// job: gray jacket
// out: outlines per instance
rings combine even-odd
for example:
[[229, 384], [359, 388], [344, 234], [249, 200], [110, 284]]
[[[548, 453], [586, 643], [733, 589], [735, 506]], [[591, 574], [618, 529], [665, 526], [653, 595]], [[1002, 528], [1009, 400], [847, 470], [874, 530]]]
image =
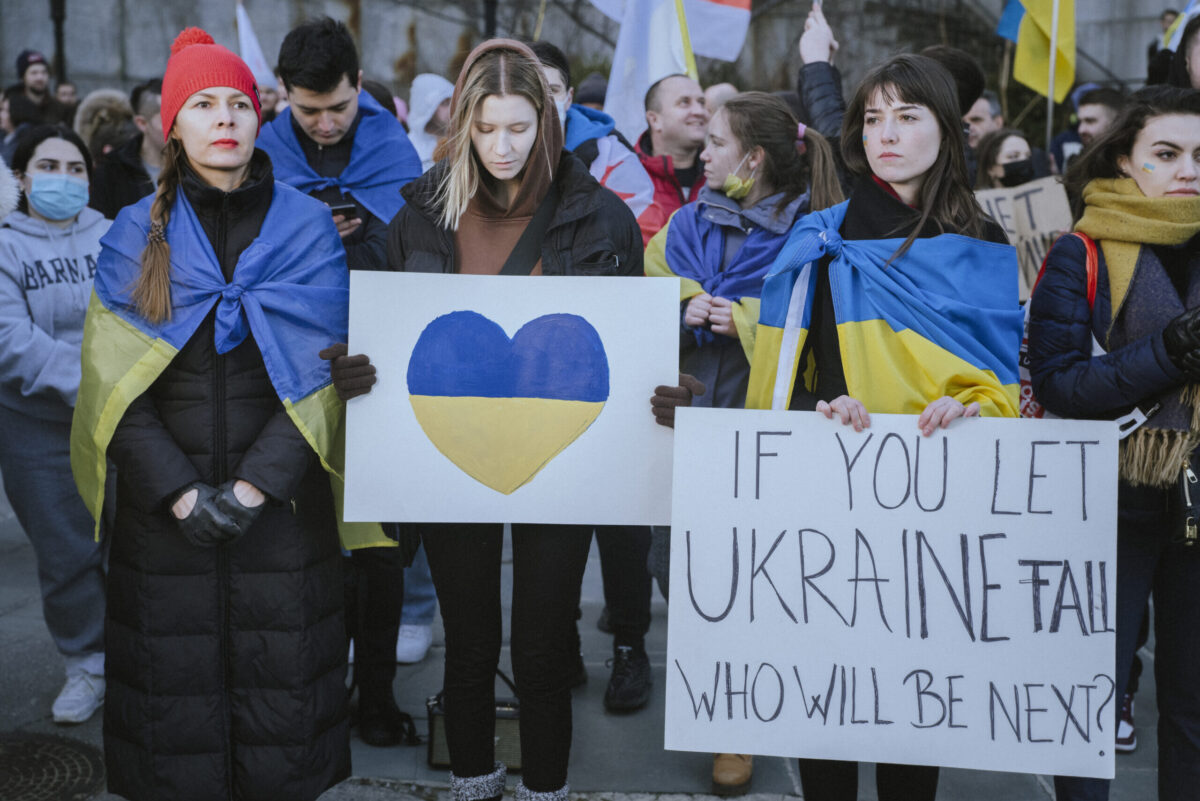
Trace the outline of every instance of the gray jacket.
[[80, 379], [80, 354], [84, 319], [100, 252], [100, 240], [111, 223], [98, 212], [86, 207], [69, 227], [60, 229], [20, 212], [13, 212], [0, 223], [0, 404], [32, 417], [70, 422]]

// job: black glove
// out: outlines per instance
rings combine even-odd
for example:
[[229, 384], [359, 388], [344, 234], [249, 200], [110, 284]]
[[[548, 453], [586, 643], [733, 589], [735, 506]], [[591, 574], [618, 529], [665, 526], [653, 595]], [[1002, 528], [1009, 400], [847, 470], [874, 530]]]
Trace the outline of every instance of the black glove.
[[347, 355], [349, 349], [345, 343], [338, 343], [319, 351], [319, 358], [330, 361], [331, 376], [338, 395], [343, 401], [369, 393], [371, 388], [376, 382], [376, 369], [367, 356], [362, 354], [351, 356]]
[[188, 542], [197, 547], [210, 548], [236, 539], [239, 533], [233, 520], [220, 509], [216, 501], [218, 489], [201, 482], [196, 482], [185, 489], [180, 495], [194, 489], [198, 494], [195, 504], [188, 516], [182, 519], [177, 519], [181, 532]]
[[231, 480], [222, 484], [215, 498], [216, 507], [231, 521], [232, 540], [245, 534], [266, 505], [265, 501], [256, 507], [247, 507], [238, 500], [233, 489], [236, 480]]
[[675, 409], [680, 406], [690, 406], [694, 396], [704, 395], [706, 391], [704, 384], [691, 375], [679, 373], [679, 386], [659, 386], [655, 388], [655, 393], [650, 402], [655, 419], [658, 424], [673, 428], [675, 417]]
[[1169, 322], [1163, 332], [1163, 342], [1168, 356], [1174, 365], [1183, 372], [1188, 379], [1194, 381], [1200, 380], [1200, 306], [1187, 311]]

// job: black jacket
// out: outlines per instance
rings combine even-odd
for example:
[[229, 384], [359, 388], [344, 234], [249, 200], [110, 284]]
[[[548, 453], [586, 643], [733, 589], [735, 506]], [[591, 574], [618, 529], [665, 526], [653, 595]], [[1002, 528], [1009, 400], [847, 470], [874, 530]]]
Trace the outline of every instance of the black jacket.
[[116, 149], [98, 159], [91, 182], [91, 195], [89, 205], [110, 219], [114, 219], [121, 209], [138, 201], [155, 191], [155, 186], [144, 166], [140, 153], [144, 134], [138, 134]]
[[[331, 187], [309, 194], [315, 198], [330, 205], [353, 203], [356, 207], [358, 216], [363, 222], [353, 233], [342, 239], [346, 251], [347, 263], [350, 269], [380, 270], [385, 268], [388, 230], [388, 220], [380, 220], [349, 194], [343, 194], [337, 187]], [[355, 135], [363, 114], [361, 110], [349, 130], [337, 144], [326, 146], [319, 145], [310, 138], [299, 125], [294, 115], [291, 119], [291, 125], [308, 163], [317, 174], [323, 177], [338, 177], [349, 164]]]
[[[104, 736], [109, 790], [130, 798], [211, 801], [222, 799], [313, 799], [349, 774], [340, 550], [329, 479], [278, 400], [252, 335], [226, 355], [215, 352], [212, 313], [148, 390], [131, 405], [116, 430], [108, 451], [118, 473], [117, 508], [110, 558]], [[258, 234], [274, 191], [269, 159], [256, 152], [249, 181], [230, 194], [203, 184], [188, 168], [181, 183], [228, 278], [241, 252]], [[249, 531], [233, 544], [211, 549], [192, 547], [180, 534], [169, 508], [186, 485], [199, 480], [214, 486], [237, 477], [265, 491], [268, 504]]]
[[[628, 207], [618, 196], [601, 186], [573, 154], [563, 151], [555, 178], [561, 196], [542, 245], [541, 265], [544, 275], [644, 275], [642, 239], [636, 220]], [[454, 232], [439, 225], [434, 196], [447, 167], [444, 160], [401, 190], [406, 202], [389, 227], [388, 264], [390, 269], [410, 272], [455, 273]]]

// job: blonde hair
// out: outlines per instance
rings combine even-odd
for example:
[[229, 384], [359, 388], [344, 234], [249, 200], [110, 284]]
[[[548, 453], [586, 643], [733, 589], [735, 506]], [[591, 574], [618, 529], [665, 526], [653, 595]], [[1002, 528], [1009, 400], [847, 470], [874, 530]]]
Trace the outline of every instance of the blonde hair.
[[170, 273], [170, 247], [166, 239], [166, 229], [179, 185], [182, 165], [187, 157], [182, 144], [174, 137], [167, 142], [163, 155], [163, 166], [158, 179], [157, 188], [150, 212], [150, 227], [147, 244], [141, 253], [141, 270], [132, 292], [132, 299], [140, 314], [152, 323], [158, 323], [171, 318]]
[[[452, 108], [448, 135], [438, 146], [434, 157], [448, 161], [448, 167], [435, 196], [435, 205], [440, 206], [439, 223], [448, 230], [457, 230], [460, 219], [479, 187], [481, 167], [472, 145], [471, 132], [476, 116], [484, 100], [491, 95], [514, 95], [525, 97], [534, 106], [539, 125], [538, 138], [542, 136], [541, 125], [548, 92], [539, 62], [514, 49], [498, 48], [483, 53], [469, 68]], [[550, 167], [551, 153], [544, 154]]]

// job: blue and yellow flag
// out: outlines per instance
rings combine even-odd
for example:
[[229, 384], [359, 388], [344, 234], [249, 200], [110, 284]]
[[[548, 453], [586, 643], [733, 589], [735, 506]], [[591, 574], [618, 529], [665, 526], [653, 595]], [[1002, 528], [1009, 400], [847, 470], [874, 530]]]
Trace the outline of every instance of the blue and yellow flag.
[[[877, 413], [919, 414], [929, 402], [948, 395], [965, 404], [979, 401], [982, 415], [1018, 417], [1017, 358], [1024, 318], [1018, 304], [1017, 255], [1013, 247], [951, 234], [916, 239], [901, 258], [887, 264], [904, 239], [843, 241], [839, 233], [848, 202], [809, 215], [796, 226], [765, 282], [746, 408], [788, 409], [811, 320], [818, 266], [823, 256], [832, 256], [829, 273], [841, 358], [849, 394]], [[810, 390], [814, 386], [811, 365], [804, 365], [803, 378]]]
[[[674, 277], [680, 280], [680, 300], [684, 301], [701, 293], [733, 299], [732, 313], [747, 360], [752, 358], [756, 322], [759, 314], [759, 298], [766, 275], [787, 238], [787, 233], [778, 233], [756, 225], [746, 238], [726, 268], [722, 269], [725, 252], [726, 235], [722, 226], [701, 220], [705, 202], [702, 198], [699, 202], [685, 205], [672, 215], [666, 226], [653, 237], [646, 250], [644, 263], [645, 275], [653, 277]], [[706, 329], [694, 329], [692, 333], [701, 348], [718, 337]]]
[[265, 367], [283, 406], [330, 474], [343, 543], [347, 548], [393, 544], [378, 525], [341, 523], [345, 408], [331, 384], [328, 366], [316, 353], [331, 343], [345, 341], [348, 321], [348, 273], [343, 249], [325, 205], [278, 181], [259, 236], [242, 253], [227, 283], [210, 243], [182, 190], [177, 194], [165, 234], [171, 246], [172, 315], [160, 323], [151, 323], [138, 312], [130, 294], [141, 271], [140, 257], [147, 240], [152, 195], [122, 210], [104, 238], [85, 326], [82, 350], [82, 377], [71, 433], [71, 465], [78, 489], [99, 527], [105, 487], [107, 446], [130, 404], [150, 387], [215, 306], [215, 343], [218, 353], [227, 353], [252, 334], [263, 356]]
[[1055, 37], [1055, 70], [1053, 94], [1055, 102], [1061, 103], [1066, 97], [1075, 81], [1076, 47], [1075, 0], [1021, 0], [1025, 13], [1020, 19], [1013, 65], [1013, 78], [1043, 96], [1050, 96], [1050, 51], [1056, 8], [1057, 12], [1057, 31]]
[[344, 194], [348, 193], [384, 223], [388, 223], [405, 204], [399, 189], [421, 175], [421, 160], [399, 121], [364, 91], [360, 91], [358, 100], [361, 116], [355, 131], [348, 164], [338, 176], [321, 176], [309, 164], [295, 132], [290, 108], [283, 111], [271, 122], [263, 126], [256, 145], [270, 156], [276, 179], [307, 193], [335, 187]]

